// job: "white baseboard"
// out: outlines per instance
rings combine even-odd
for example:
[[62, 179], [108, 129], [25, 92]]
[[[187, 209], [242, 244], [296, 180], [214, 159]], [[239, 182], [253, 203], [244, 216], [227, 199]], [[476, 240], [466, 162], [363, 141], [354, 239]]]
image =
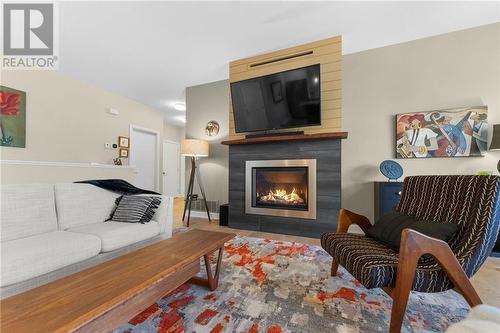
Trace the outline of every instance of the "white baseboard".
[[[191, 212], [191, 216], [193, 217], [200, 218], [207, 218], [208, 220], [207, 213], [204, 211], [196, 211], [192, 210]], [[216, 213], [210, 212], [210, 215], [212, 219], [219, 220], [219, 213]], [[187, 212], [186, 213], [187, 215]]]

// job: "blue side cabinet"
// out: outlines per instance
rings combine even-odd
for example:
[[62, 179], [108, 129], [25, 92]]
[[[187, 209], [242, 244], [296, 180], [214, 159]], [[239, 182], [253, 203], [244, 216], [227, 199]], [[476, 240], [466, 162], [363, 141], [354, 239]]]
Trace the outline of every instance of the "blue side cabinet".
[[389, 212], [395, 208], [399, 202], [402, 188], [402, 182], [387, 182], [375, 182], [375, 221], [377, 221], [380, 217]]

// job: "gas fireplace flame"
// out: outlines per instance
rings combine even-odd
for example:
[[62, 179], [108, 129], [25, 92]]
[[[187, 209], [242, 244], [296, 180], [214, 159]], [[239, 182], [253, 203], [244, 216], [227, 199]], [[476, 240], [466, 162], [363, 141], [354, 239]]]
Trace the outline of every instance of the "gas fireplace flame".
[[293, 192], [289, 193], [284, 189], [278, 189], [274, 190], [274, 192], [270, 190], [268, 194], [266, 195], [260, 196], [260, 200], [266, 202], [284, 202], [288, 204], [300, 204], [304, 203], [304, 200], [296, 193], [296, 189], [294, 187], [292, 191]]

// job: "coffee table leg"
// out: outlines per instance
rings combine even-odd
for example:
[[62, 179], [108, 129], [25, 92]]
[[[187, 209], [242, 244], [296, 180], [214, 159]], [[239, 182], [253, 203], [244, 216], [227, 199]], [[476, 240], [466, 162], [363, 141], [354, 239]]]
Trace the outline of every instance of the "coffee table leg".
[[221, 247], [217, 250], [219, 250], [216, 267], [214, 275], [212, 271], [209, 258], [210, 254], [205, 254], [204, 257], [205, 266], [207, 274], [207, 279], [202, 278], [198, 277], [194, 277], [187, 282], [191, 283], [196, 284], [208, 287], [212, 291], [216, 290], [218, 283], [219, 278], [222, 259], [223, 253], [223, 247]]

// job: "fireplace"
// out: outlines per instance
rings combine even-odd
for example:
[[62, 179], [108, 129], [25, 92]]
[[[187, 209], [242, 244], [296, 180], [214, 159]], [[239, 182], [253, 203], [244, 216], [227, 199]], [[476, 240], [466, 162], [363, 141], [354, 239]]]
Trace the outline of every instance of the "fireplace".
[[[309, 140], [310, 136], [303, 135], [304, 140], [275, 139], [262, 142], [262, 138], [254, 139], [259, 142], [248, 143], [245, 139], [229, 142], [229, 215], [228, 224], [230, 228], [319, 238], [322, 233], [337, 230], [337, 219], [341, 205], [341, 140], [337, 138], [325, 138], [322, 134], [319, 138]], [[283, 171], [287, 181], [277, 178], [275, 171]], [[258, 177], [262, 177], [266, 182], [257, 184]], [[268, 196], [270, 189], [273, 195], [266, 198], [261, 196]], [[274, 191], [269, 188], [273, 184]], [[298, 201], [295, 195], [300, 196]]]
[[316, 219], [316, 159], [287, 160], [272, 160], [246, 161], [245, 213], [251, 214], [303, 218], [306, 219]]
[[253, 174], [252, 187], [253, 196], [252, 201], [252, 207], [256, 207], [284, 209], [308, 210], [308, 167], [257, 167], [252, 169]]

